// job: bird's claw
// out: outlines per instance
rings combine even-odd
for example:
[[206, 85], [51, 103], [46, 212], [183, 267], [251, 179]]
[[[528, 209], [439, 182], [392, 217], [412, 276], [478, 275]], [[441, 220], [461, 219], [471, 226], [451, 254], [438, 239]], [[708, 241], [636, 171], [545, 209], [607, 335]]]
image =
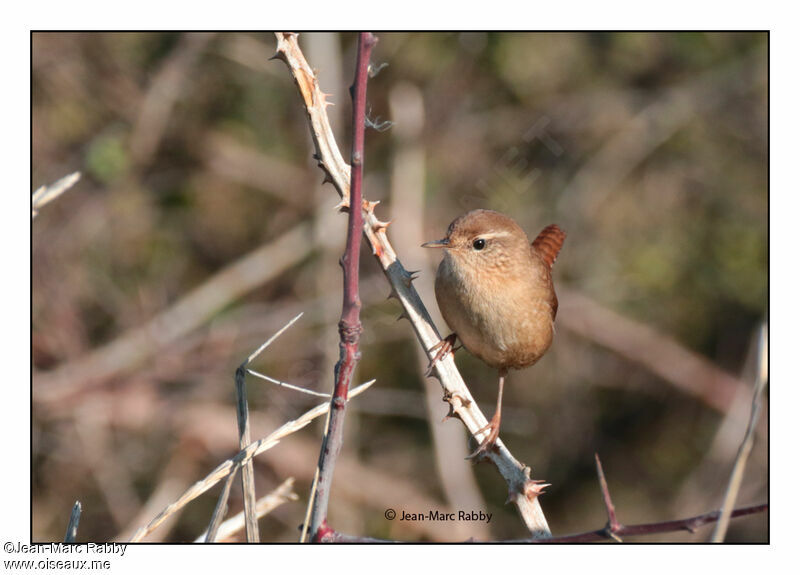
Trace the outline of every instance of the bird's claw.
[[434, 365], [450, 353], [454, 353], [456, 349], [454, 347], [457, 337], [455, 333], [454, 333], [441, 340], [429, 350], [429, 353], [437, 352], [430, 361], [425, 372], [425, 377], [430, 377], [433, 371]]
[[484, 438], [477, 449], [465, 459], [476, 459], [485, 455], [490, 451], [496, 449], [496, 442], [499, 437], [499, 422], [496, 414], [489, 423], [489, 424], [478, 431], [476, 435], [488, 430], [489, 432]]

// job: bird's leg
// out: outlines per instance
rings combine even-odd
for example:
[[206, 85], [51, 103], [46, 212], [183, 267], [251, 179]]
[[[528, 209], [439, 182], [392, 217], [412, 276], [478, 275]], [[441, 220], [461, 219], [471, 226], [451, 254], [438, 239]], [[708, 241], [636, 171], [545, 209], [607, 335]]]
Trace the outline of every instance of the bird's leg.
[[480, 429], [477, 433], [481, 433], [488, 430], [488, 434], [484, 438], [476, 451], [471, 454], [467, 459], [473, 459], [482, 455], [494, 448], [499, 435], [499, 431], [501, 420], [501, 412], [504, 381], [507, 371], [502, 368], [499, 375], [499, 386], [496, 410], [488, 425]]
[[430, 349], [429, 353], [437, 352], [435, 355], [430, 361], [426, 370], [425, 374], [426, 378], [430, 376], [436, 363], [452, 352], [454, 353], [458, 348], [454, 347], [457, 337], [456, 333], [452, 333], [443, 339]]

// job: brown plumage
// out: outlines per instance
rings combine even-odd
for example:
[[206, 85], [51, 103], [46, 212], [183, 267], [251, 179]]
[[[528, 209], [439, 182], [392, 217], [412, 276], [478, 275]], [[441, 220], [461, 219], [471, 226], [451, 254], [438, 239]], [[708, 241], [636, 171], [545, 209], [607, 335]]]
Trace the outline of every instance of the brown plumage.
[[519, 369], [535, 364], [550, 347], [553, 337], [553, 324], [559, 304], [552, 283], [551, 271], [566, 235], [556, 224], [546, 227], [532, 243], [512, 218], [491, 210], [474, 210], [452, 221], [444, 239], [427, 243], [422, 246], [443, 248], [444, 256], [438, 268], [435, 285], [436, 300], [445, 320], [454, 333], [437, 345], [437, 353], [431, 365], [450, 352], [457, 336], [468, 351], [499, 371], [500, 375], [497, 410], [488, 427], [490, 431], [472, 457], [485, 452], [493, 446], [499, 432], [503, 384], [508, 369]]

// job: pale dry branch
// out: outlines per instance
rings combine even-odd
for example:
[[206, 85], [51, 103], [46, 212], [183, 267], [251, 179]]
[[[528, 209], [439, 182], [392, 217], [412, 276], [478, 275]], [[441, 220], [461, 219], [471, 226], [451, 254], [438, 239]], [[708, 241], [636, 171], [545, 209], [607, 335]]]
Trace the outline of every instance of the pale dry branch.
[[326, 174], [326, 181], [333, 183], [342, 199], [341, 206], [348, 208], [351, 171], [350, 167], [344, 160], [335, 139], [325, 108], [331, 104], [327, 99], [327, 95], [320, 90], [315, 74], [307, 62], [297, 43], [297, 35], [289, 33], [276, 33], [278, 45], [275, 57], [284, 60], [290, 70], [303, 99], [316, 152], [315, 157]]
[[235, 183], [265, 192], [297, 208], [304, 209], [308, 200], [301, 194], [294, 193], [294, 189], [302, 187], [310, 178], [307, 170], [290, 164], [249, 146], [244, 145], [235, 139], [222, 133], [215, 133], [207, 138], [204, 148], [206, 167], [215, 175]]
[[[445, 507], [432, 491], [436, 487], [423, 477], [411, 477], [398, 474], [390, 468], [384, 469], [360, 461], [358, 454], [346, 450], [340, 455], [336, 468], [336, 499], [331, 503], [339, 508], [364, 507], [382, 516], [387, 508], [434, 509], [450, 512], [459, 510]], [[210, 453], [226, 453], [235, 446], [234, 439], [224, 432], [229, 429], [230, 412], [217, 404], [210, 403], [203, 405], [195, 405], [187, 412], [181, 414], [179, 432], [184, 441], [199, 445]], [[319, 441], [311, 432], [291, 436], [291, 449], [269, 450], [258, 458], [279, 477], [296, 477], [298, 482], [311, 483], [317, 467], [308, 463], [319, 456]], [[411, 540], [421, 538], [432, 541], [463, 540], [474, 534], [472, 521], [439, 522], [395, 522], [386, 526], [393, 532], [414, 535]], [[281, 422], [273, 416], [263, 411], [251, 413], [253, 429], [276, 429]], [[374, 387], [370, 393], [360, 395], [358, 400], [348, 405], [348, 411], [357, 408], [379, 390]], [[156, 514], [151, 512], [141, 526]]]
[[739, 448], [729, 480], [721, 509], [721, 515], [712, 534], [711, 542], [723, 542], [726, 534], [729, 522], [741, 485], [747, 460], [753, 445], [755, 431], [761, 409], [761, 401], [768, 378], [768, 350], [767, 329], [766, 324], [761, 326], [759, 341], [758, 363], [750, 416], [745, 435]]
[[[168, 517], [182, 509], [190, 502], [207, 491], [227, 476], [236, 467], [277, 445], [281, 439], [303, 428], [316, 418], [328, 413], [330, 403], [323, 403], [305, 413], [297, 419], [289, 421], [269, 435], [248, 445], [234, 457], [223, 462], [202, 480], [198, 481], [183, 493], [179, 499], [165, 508], [149, 523], [138, 530], [131, 539], [131, 543], [140, 541], [165, 521]], [[361, 385], [350, 391], [349, 398], [355, 397], [370, 387], [376, 380], [372, 380]]]
[[[196, 461], [178, 444], [168, 458], [168, 463], [159, 470], [159, 477], [153, 482], [156, 486], [143, 503], [137, 513], [127, 524], [111, 541], [117, 542], [124, 542], [129, 541], [138, 528], [146, 523], [166, 506], [177, 499], [183, 492], [187, 483], [197, 476], [196, 467]], [[152, 542], [165, 540], [174, 524], [180, 517], [174, 513], [161, 524], [159, 537], [149, 539]], [[150, 405], [152, 409], [151, 413], [162, 413], [155, 402]], [[229, 428], [229, 412], [226, 418]], [[181, 437], [186, 437], [182, 432]]]
[[280, 336], [303, 316], [303, 311], [294, 317], [269, 338], [252, 353], [248, 357], [239, 367], [244, 368], [248, 365]]
[[[290, 477], [279, 486], [256, 502], [256, 508], [257, 518], [260, 519], [270, 513], [276, 508], [286, 502], [299, 500], [297, 494], [293, 492], [294, 478]], [[243, 511], [222, 522], [218, 529], [215, 541], [220, 542], [231, 540], [234, 536], [245, 528], [245, 517]], [[194, 542], [197, 543], [204, 542], [207, 536], [207, 532], [203, 532]]]
[[250, 369], [245, 370], [250, 374], [258, 378], [268, 381], [277, 385], [280, 387], [284, 387], [290, 389], [306, 394], [318, 397], [330, 398], [330, 394], [318, 392], [311, 390], [272, 378], [270, 377]]
[[[326, 98], [320, 89], [315, 75], [299, 47], [296, 34], [277, 33], [277, 50], [275, 56], [287, 64], [303, 99], [319, 164], [342, 198], [340, 208], [349, 208], [349, 182], [350, 168], [344, 161], [334, 139], [326, 114]], [[389, 223], [380, 221], [373, 212], [377, 202], [369, 202], [365, 200], [362, 205], [363, 215], [363, 232], [392, 287], [392, 295], [400, 301], [406, 318], [410, 321], [418, 339], [430, 358], [434, 355], [428, 351], [442, 339], [412, 283], [413, 277], [401, 264], [386, 234]], [[536, 537], [546, 537], [550, 535], [548, 524], [535, 494], [535, 487], [530, 478], [530, 468], [517, 461], [502, 442], [497, 441], [497, 450], [488, 455], [507, 483], [509, 498], [516, 506], [529, 531]], [[458, 416], [479, 444], [489, 423], [477, 405], [457, 369], [452, 354], [435, 364], [434, 373], [443, 387], [445, 400], [450, 404], [451, 415]]]
[[186, 88], [186, 83], [191, 77], [189, 72], [207, 45], [213, 38], [215, 33], [184, 33], [175, 48], [155, 74], [142, 103], [130, 139], [130, 154], [137, 165], [147, 165], [157, 151], [167, 126], [169, 118], [176, 103]]
[[[752, 382], [750, 386], [740, 385], [730, 407], [716, 426], [712, 439], [708, 442], [701, 461], [684, 480], [672, 506], [679, 515], [686, 515], [696, 508], [699, 501], [705, 501], [709, 496], [709, 485], [719, 485], [719, 499], [722, 500], [730, 473], [730, 464], [735, 460], [742, 441], [742, 430], [746, 429], [751, 413], [753, 394]], [[753, 330], [744, 363], [738, 377], [743, 380], [755, 381], [758, 365], [761, 330], [760, 325]], [[762, 417], [756, 431], [756, 437], [765, 437], [767, 429], [766, 423]], [[766, 464], [766, 443], [760, 451], [764, 458], [759, 458], [759, 465]], [[763, 491], [751, 483], [747, 488]], [[762, 487], [767, 478], [763, 476]], [[756, 496], [751, 490], [750, 495]]]
[[[401, 83], [391, 89], [389, 96], [391, 116], [397, 123], [390, 133], [396, 143], [396, 149], [392, 160], [390, 198], [393, 236], [397, 250], [407, 254], [406, 264], [422, 271], [415, 284], [420, 293], [433, 293], [435, 270], [427, 254], [416, 248], [426, 241], [424, 232], [425, 208], [425, 152], [423, 138], [425, 123], [425, 109], [423, 92], [416, 86], [408, 83]], [[422, 378], [424, 392], [420, 398], [417, 393], [411, 402], [429, 427], [433, 445], [437, 474], [445, 497], [452, 509], [485, 509], [486, 505], [475, 477], [475, 466], [467, 458], [470, 453], [461, 425], [441, 425], [444, 407], [439, 386]], [[480, 540], [489, 537], [489, 524], [474, 522], [469, 533]], [[419, 375], [425, 373], [429, 362], [428, 353], [417, 345], [417, 362]], [[504, 412], [504, 431], [508, 436], [513, 427], [512, 409]], [[399, 408], [397, 394], [393, 399], [383, 402], [390, 411]], [[435, 307], [430, 312], [434, 320], [441, 325], [441, 319]], [[368, 397], [368, 401], [376, 400], [376, 393], [390, 390], [377, 390]], [[361, 410], [365, 407], [363, 401], [358, 404]]]
[[616, 135], [608, 140], [574, 176], [561, 193], [559, 212], [580, 214], [589, 220], [608, 199], [621, 182], [656, 149], [667, 141], [696, 116], [708, 113], [731, 97], [753, 91], [759, 85], [749, 80], [750, 74], [744, 72], [767, 57], [765, 48], [759, 47], [743, 57], [721, 67], [713, 68], [708, 72], [661, 93], [625, 124], [617, 127]]
[[81, 172], [75, 172], [62, 178], [50, 185], [42, 186], [35, 191], [32, 196], [32, 219], [38, 215], [38, 211], [45, 205], [54, 200], [76, 184], [81, 179]]
[[[237, 425], [239, 433], [239, 448], [244, 450], [250, 442], [250, 433], [249, 414], [246, 389], [246, 366], [269, 346], [301, 317], [303, 313], [300, 313], [269, 338], [238, 367], [235, 374], [235, 384], [237, 400]], [[255, 481], [252, 461], [246, 461], [242, 467], [242, 485], [244, 497], [244, 510], [246, 521], [246, 534], [248, 542], [259, 542], [259, 537], [256, 504]], [[209, 535], [213, 534], [216, 529], [209, 528]]]
[[565, 328], [643, 366], [684, 392], [695, 397], [710, 407], [722, 413], [726, 413], [743, 383], [739, 378], [726, 372], [704, 357], [686, 348], [673, 339], [642, 323], [634, 321], [601, 305], [576, 291], [562, 288], [559, 292], [559, 322]]
[[[217, 533], [228, 507], [228, 501], [232, 484], [235, 477], [238, 466], [232, 468], [226, 479], [216, 505], [206, 533], [205, 542], [210, 544], [216, 540]], [[247, 462], [252, 464], [252, 461]]]
[[314, 247], [306, 240], [312, 232], [310, 224], [300, 223], [271, 242], [256, 249], [224, 268], [143, 325], [125, 333], [113, 341], [49, 372], [35, 374], [36, 383], [32, 400], [40, 407], [54, 406], [72, 396], [104, 382], [116, 375], [128, 372], [201, 325], [231, 302], [270, 280], [305, 259]]
[[[242, 485], [244, 504], [244, 511], [246, 519], [246, 536], [248, 542], [259, 542], [258, 524], [255, 512], [255, 504], [256, 500], [254, 470], [252, 459], [242, 464]], [[245, 449], [251, 439], [248, 407], [244, 366], [246, 362], [235, 371], [235, 383], [237, 402], [237, 425], [239, 436], [239, 449]], [[219, 525], [212, 523], [208, 531], [210, 536], [215, 533], [216, 529]], [[234, 472], [232, 471], [226, 486], [229, 484]], [[222, 502], [222, 495], [219, 501]]]

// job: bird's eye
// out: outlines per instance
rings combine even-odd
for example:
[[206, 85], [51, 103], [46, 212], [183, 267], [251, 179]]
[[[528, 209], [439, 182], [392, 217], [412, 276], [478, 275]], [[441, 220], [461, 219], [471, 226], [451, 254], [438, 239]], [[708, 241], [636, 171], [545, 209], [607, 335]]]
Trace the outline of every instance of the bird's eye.
[[477, 251], [484, 249], [486, 242], [484, 239], [475, 239], [472, 244], [473, 248]]

